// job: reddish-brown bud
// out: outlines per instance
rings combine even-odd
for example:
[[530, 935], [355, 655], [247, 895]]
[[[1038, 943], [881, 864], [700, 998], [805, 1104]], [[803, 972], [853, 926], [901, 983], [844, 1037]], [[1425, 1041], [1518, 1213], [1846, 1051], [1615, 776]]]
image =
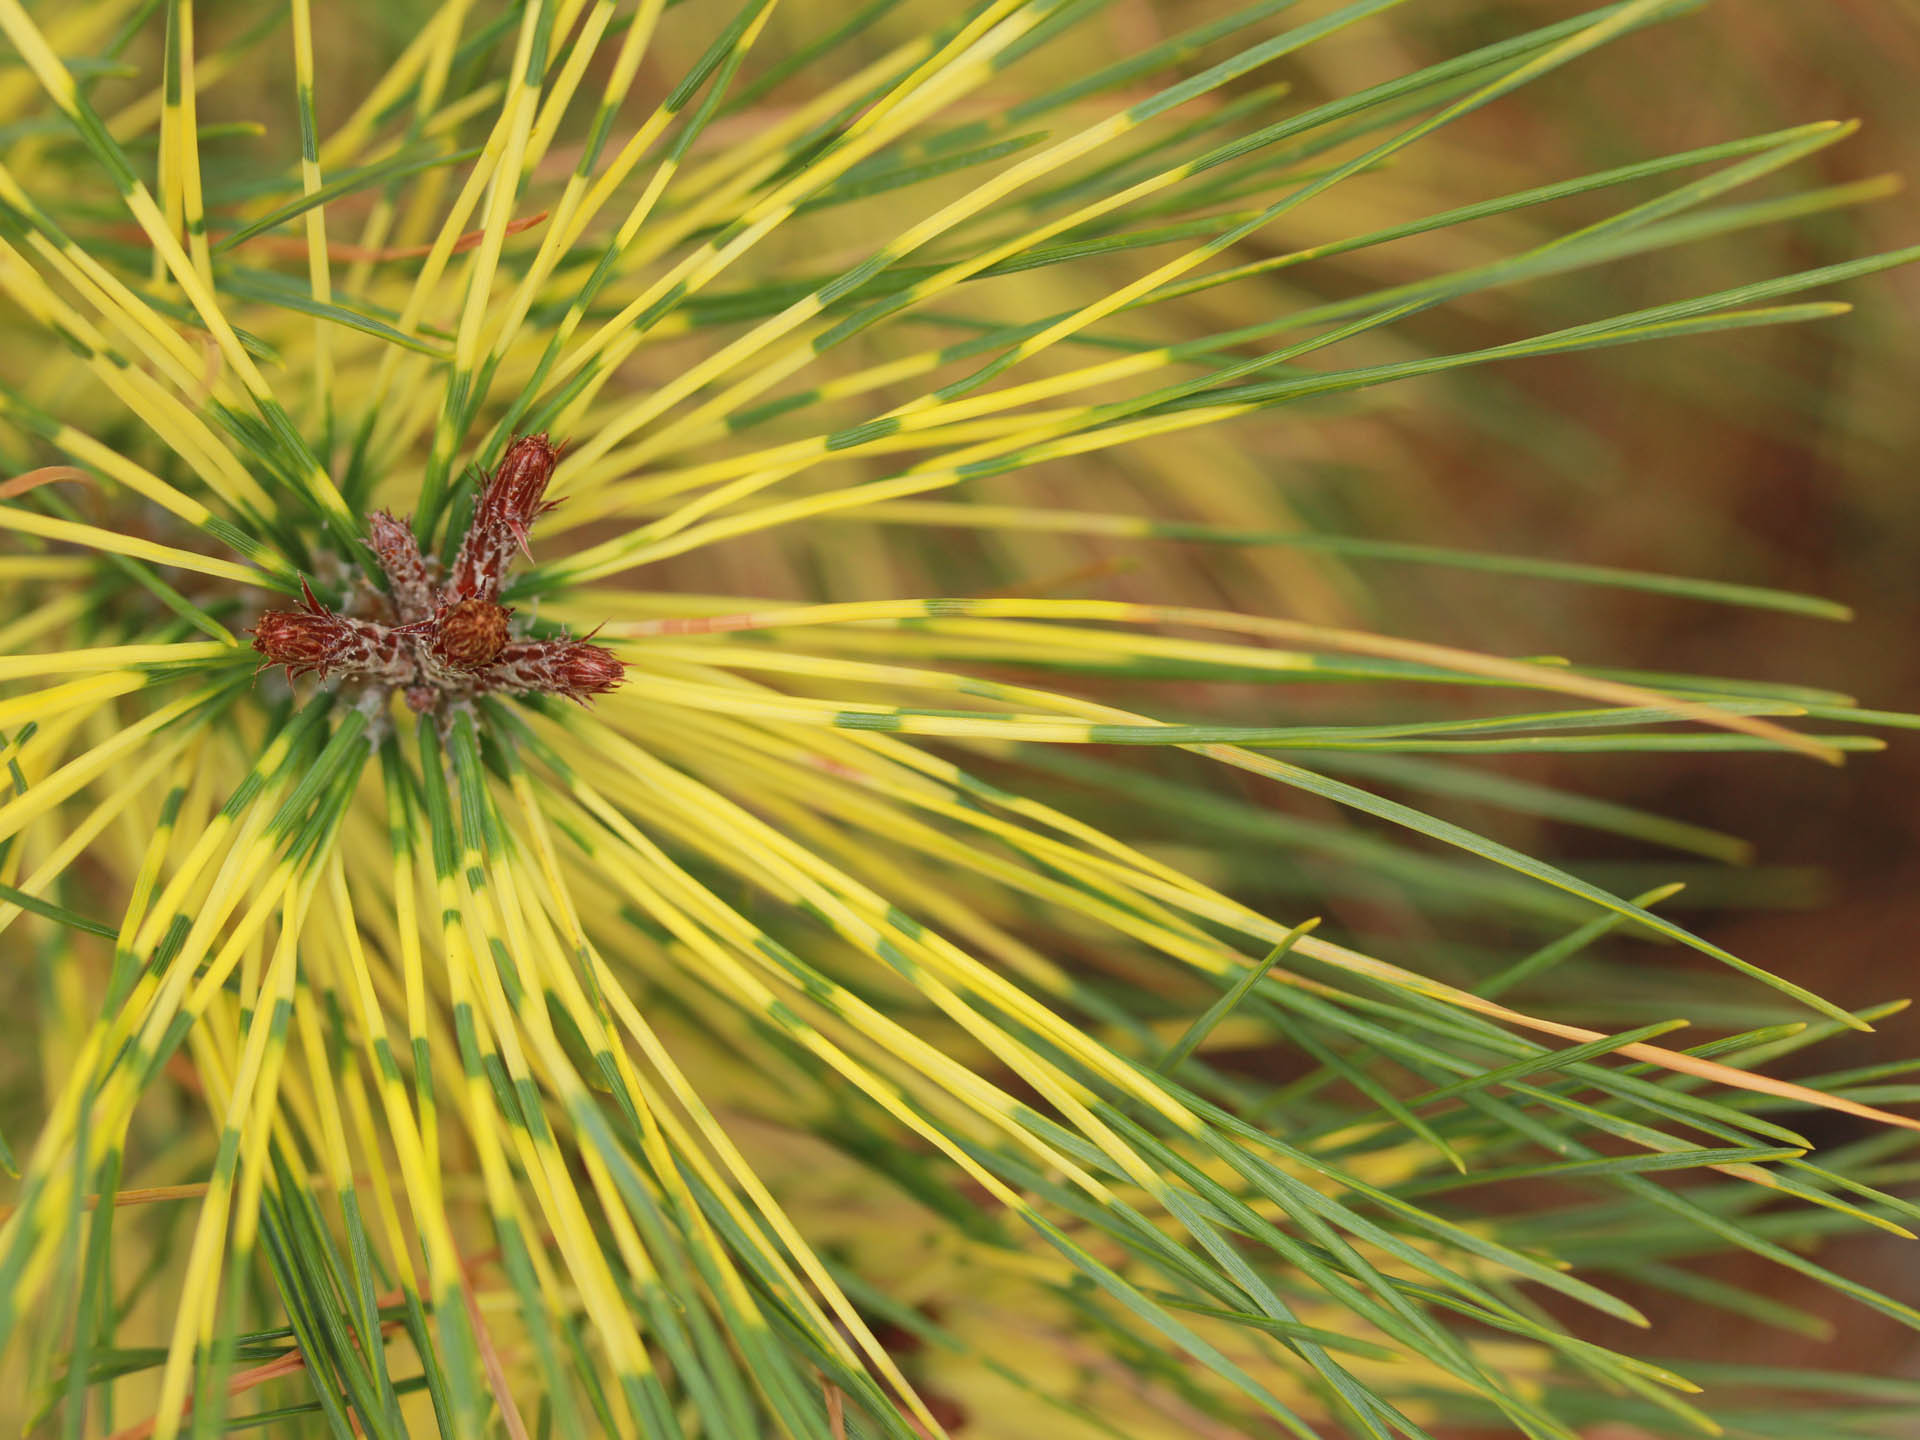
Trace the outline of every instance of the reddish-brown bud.
[[560, 694], [580, 702], [620, 686], [625, 667], [610, 651], [587, 640], [513, 641], [509, 610], [498, 603], [501, 583], [516, 548], [524, 548], [533, 519], [552, 506], [543, 496], [561, 452], [541, 434], [515, 440], [482, 490], [451, 575], [444, 585], [435, 584], [436, 567], [424, 559], [408, 523], [382, 511], [369, 516], [369, 545], [388, 582], [388, 605], [379, 607], [379, 620], [336, 614], [318, 601], [304, 583], [301, 609], [265, 612], [254, 629], [254, 648], [290, 674], [333, 673], [402, 694], [409, 709], [424, 716], [484, 694]]
[[381, 683], [399, 683], [412, 674], [415, 666], [407, 647], [404, 632], [379, 623], [340, 616], [318, 601], [303, 577], [301, 610], [264, 612], [253, 629], [253, 648], [267, 657], [263, 668], [283, 664], [290, 678], [312, 671], [324, 677], [333, 670]]
[[455, 601], [438, 612], [428, 640], [436, 657], [444, 664], [459, 670], [479, 670], [494, 662], [508, 642], [510, 611], [489, 599], [469, 598]]
[[301, 578], [302, 602], [300, 610], [263, 612], [253, 629], [253, 649], [267, 657], [262, 669], [275, 665], [285, 665], [289, 677], [315, 671], [323, 675], [353, 643], [353, 631], [315, 597], [305, 578]]
[[531, 524], [551, 504], [542, 500], [561, 452], [544, 433], [514, 440], [482, 490], [467, 534], [456, 558], [448, 589], [455, 598], [495, 599], [516, 549], [525, 549]]
[[266, 657], [265, 666], [285, 665], [290, 677], [309, 672], [325, 674], [350, 641], [350, 636], [334, 617], [297, 611], [270, 611], [262, 614], [252, 631], [254, 649]]
[[624, 680], [624, 665], [609, 650], [585, 641], [557, 639], [507, 645], [483, 677], [488, 687], [513, 693], [558, 693], [577, 700], [616, 689]]
[[388, 581], [390, 597], [399, 622], [405, 624], [424, 620], [432, 614], [433, 601], [431, 576], [408, 522], [397, 518], [384, 510], [369, 516], [370, 547]]
[[623, 684], [625, 666], [608, 649], [588, 642], [564, 640], [553, 643], [561, 647], [555, 670], [561, 681], [560, 690], [577, 698], [581, 695], [607, 693]]

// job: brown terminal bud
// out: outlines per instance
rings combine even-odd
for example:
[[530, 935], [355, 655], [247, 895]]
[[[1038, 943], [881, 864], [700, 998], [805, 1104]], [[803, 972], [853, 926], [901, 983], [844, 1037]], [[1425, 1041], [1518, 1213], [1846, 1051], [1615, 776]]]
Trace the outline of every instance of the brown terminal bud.
[[505, 648], [509, 638], [509, 610], [488, 599], [468, 598], [455, 601], [438, 612], [431, 642], [435, 656], [448, 666], [462, 670], [480, 670], [493, 663]]
[[542, 641], [519, 642], [506, 647], [485, 676], [490, 687], [513, 693], [552, 693], [583, 701], [588, 696], [608, 692], [622, 685], [625, 665], [603, 647], [580, 640], [558, 639]]
[[284, 664], [290, 677], [311, 671], [323, 674], [353, 644], [354, 632], [315, 597], [303, 578], [301, 610], [264, 612], [252, 630], [252, 647], [267, 658], [262, 668]]
[[430, 573], [409, 524], [385, 511], [378, 511], [369, 516], [370, 547], [388, 581], [390, 595], [397, 618], [403, 624], [413, 623], [429, 618], [433, 609], [433, 587]]
[[553, 694], [581, 702], [622, 685], [625, 666], [612, 652], [585, 639], [515, 640], [509, 610], [498, 602], [503, 579], [516, 549], [524, 548], [533, 521], [553, 504], [543, 497], [562, 451], [541, 434], [514, 440], [482, 490], [450, 576], [441, 585], [438, 566], [423, 555], [409, 523], [383, 511], [368, 516], [369, 546], [387, 582], [386, 600], [375, 604], [377, 617], [362, 618], [329, 610], [304, 585], [300, 609], [264, 612], [254, 629], [254, 648], [293, 677], [305, 673], [333, 674], [369, 687], [369, 699], [383, 702], [397, 691], [416, 715], [447, 714], [446, 708], [489, 694]]
[[608, 649], [583, 641], [559, 641], [556, 672], [560, 682], [560, 692], [574, 697], [611, 691], [623, 683], [625, 666]]
[[515, 549], [525, 550], [531, 524], [550, 504], [542, 500], [561, 452], [542, 434], [518, 438], [510, 445], [479, 496], [469, 530], [455, 560], [447, 591], [456, 598], [495, 599]]

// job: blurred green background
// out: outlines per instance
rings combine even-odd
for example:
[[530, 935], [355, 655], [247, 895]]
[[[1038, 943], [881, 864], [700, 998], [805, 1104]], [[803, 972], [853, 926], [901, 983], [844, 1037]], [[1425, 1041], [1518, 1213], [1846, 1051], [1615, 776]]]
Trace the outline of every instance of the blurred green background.
[[[1833, 597], [1855, 608], [1853, 623], [1838, 626], [1738, 610], [1430, 572], [1384, 571], [1374, 578], [1420, 609], [1420, 635], [1513, 653], [1564, 652], [1598, 664], [1745, 675], [1831, 687], [1879, 708], [1920, 708], [1920, 273], [1910, 266], [1860, 286], [1858, 312], [1832, 323], [1549, 360], [1452, 387], [1449, 399], [1382, 418], [1345, 491], [1368, 534], [1777, 584]], [[1474, 194], [1487, 177], [1555, 174], [1817, 118], [1859, 118], [1861, 133], [1813, 159], [1822, 184], [1892, 173], [1920, 180], [1920, 4], [1905, 0], [1741, 0], [1626, 39], [1606, 56], [1453, 128], [1425, 159], [1445, 158], [1418, 182]], [[1729, 886], [1731, 904], [1691, 917], [1736, 953], [1852, 1006], [1916, 991], [1920, 903], [1920, 737], [1894, 736], [1886, 754], [1854, 758], [1841, 770], [1755, 757], [1525, 757], [1500, 768], [1729, 830], [1753, 841], [1762, 884]], [[1628, 306], [1912, 242], [1920, 226], [1911, 192], [1799, 226], [1661, 254], [1602, 275]], [[1920, 1344], [1892, 1323], [1806, 1295], [1842, 1328], [1831, 1350], [1719, 1314], [1666, 1336], [1690, 1354], [1920, 1375]], [[1582, 8], [1549, 0], [1403, 7], [1395, 33], [1409, 60], [1424, 61], [1501, 25]], [[1911, 1303], [1920, 1299], [1920, 1253], [1880, 1236], [1845, 1242], [1826, 1258]], [[1901, 1059], [1920, 1051], [1920, 1021], [1911, 1010], [1834, 1051], [1837, 1064]], [[1561, 852], [1613, 859], [1591, 835], [1567, 835]]]

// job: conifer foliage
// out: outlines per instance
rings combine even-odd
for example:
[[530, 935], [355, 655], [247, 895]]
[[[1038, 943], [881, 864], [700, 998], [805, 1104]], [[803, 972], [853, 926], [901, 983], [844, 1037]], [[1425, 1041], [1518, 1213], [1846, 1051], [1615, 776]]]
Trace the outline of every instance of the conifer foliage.
[[[1484, 756], [1531, 751], [1770, 751], [1740, 763], [1835, 762], [1892, 717], [1810, 688], [1490, 654], [1376, 626], [1343, 602], [1379, 565], [1441, 566], [1836, 621], [1842, 607], [1727, 576], [1697, 579], [1320, 532], [1249, 485], [1257, 426], [1317, 426], [1390, 385], [1607, 347], [1838, 318], [1896, 253], [1496, 334], [1443, 323], [1636, 258], [1858, 204], [1885, 186], [1765, 185], [1850, 132], [1818, 121], [1382, 219], [1346, 199], [1407, 173], [1462, 120], [1697, 9], [1695, 0], [1630, 0], [1548, 17], [1329, 93], [1313, 57], [1392, 26], [1397, 0], [1179, 4], [1149, 44], [1116, 44], [1107, 0], [343, 1], [0, 0], [0, 984], [12, 1016], [0, 1072], [0, 1412], [34, 1435], [111, 1436], [1008, 1437], [1875, 1435], [1920, 1397], [1899, 1381], [1665, 1362], [1669, 1303], [1807, 1331], [1812, 1313], [1692, 1265], [1734, 1251], [1912, 1327], [1920, 1315], [1815, 1255], [1830, 1234], [1906, 1232], [1913, 1130], [1885, 1069], [1781, 1080], [1782, 1059], [1899, 1008], [1850, 1013], [1669, 918], [1670, 885], [1630, 897], [1448, 817], [1460, 796], [1710, 862], [1740, 854], [1729, 836], [1486, 770]], [[1223, 607], [1155, 558], [1179, 542], [1245, 570], [1247, 602]], [[1340, 901], [1363, 892], [1434, 918], [1433, 947], [1390, 948]], [[1062, 563], [1087, 539], [1133, 546], [1125, 599]], [[1423, 268], [1404, 283], [1354, 285], [1341, 262], [1397, 244]], [[1602, 1031], [1620, 985], [1681, 974], [1644, 1022]], [[1124, 456], [1176, 439], [1175, 486], [1125, 484]], [[1802, 1131], [1822, 1112], [1860, 1125], [1825, 1150]], [[1368, 218], [1304, 244], [1302, 218]]]

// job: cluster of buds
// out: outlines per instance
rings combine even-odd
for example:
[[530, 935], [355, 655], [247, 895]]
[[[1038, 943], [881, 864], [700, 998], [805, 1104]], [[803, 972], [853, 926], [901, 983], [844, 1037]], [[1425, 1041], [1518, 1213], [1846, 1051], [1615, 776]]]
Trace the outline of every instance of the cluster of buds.
[[253, 629], [253, 647], [291, 677], [310, 672], [362, 682], [382, 695], [398, 689], [414, 712], [424, 714], [484, 694], [560, 694], [579, 701], [619, 686], [624, 667], [608, 650], [583, 639], [516, 640], [509, 609], [499, 603], [502, 582], [516, 551], [526, 551], [532, 522], [554, 503], [542, 498], [561, 451], [542, 434], [514, 440], [482, 490], [471, 523], [444, 584], [434, 563], [423, 557], [408, 522], [381, 511], [370, 517], [370, 546], [388, 584], [387, 594], [372, 598], [378, 614], [365, 618], [334, 611], [319, 601], [303, 579], [300, 609], [264, 612]]

